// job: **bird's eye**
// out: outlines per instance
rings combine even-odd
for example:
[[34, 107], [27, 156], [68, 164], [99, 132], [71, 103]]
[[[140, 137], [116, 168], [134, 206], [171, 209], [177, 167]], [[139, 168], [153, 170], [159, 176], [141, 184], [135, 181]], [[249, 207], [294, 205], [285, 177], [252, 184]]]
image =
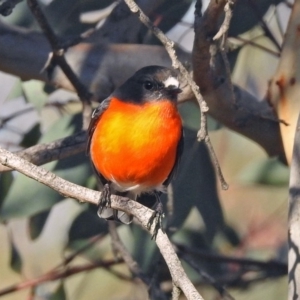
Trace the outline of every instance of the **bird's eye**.
[[144, 84], [144, 88], [148, 90], [152, 90], [154, 88], [154, 84], [150, 81], [145, 81]]

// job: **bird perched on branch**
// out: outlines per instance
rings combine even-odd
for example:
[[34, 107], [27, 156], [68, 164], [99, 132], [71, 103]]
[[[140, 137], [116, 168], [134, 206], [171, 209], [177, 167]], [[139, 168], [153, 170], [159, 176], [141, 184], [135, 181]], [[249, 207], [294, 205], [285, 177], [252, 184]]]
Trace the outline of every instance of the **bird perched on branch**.
[[168, 68], [157, 66], [147, 66], [138, 71], [122, 85], [118, 88], [94, 110], [88, 132], [88, 140], [87, 151], [90, 155], [91, 161], [94, 169], [103, 186], [98, 215], [108, 220], [117, 220], [123, 223], [128, 224], [132, 222], [132, 216], [124, 212], [110, 208], [110, 193], [128, 197], [133, 199], [146, 193], [155, 194], [157, 201], [153, 219], [157, 216], [161, 217], [163, 212], [161, 202], [159, 197], [160, 193], [165, 191], [173, 176], [183, 149], [183, 139], [181, 118], [177, 109], [177, 96], [181, 92], [176, 72]]

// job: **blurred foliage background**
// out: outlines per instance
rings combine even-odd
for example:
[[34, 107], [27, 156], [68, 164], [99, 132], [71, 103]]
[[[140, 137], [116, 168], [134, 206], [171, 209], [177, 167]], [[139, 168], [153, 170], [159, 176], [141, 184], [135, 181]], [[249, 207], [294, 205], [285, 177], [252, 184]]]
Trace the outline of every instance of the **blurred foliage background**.
[[[225, 285], [235, 299], [284, 299], [287, 294], [287, 278], [272, 269], [250, 268], [246, 265], [220, 262], [219, 257], [249, 258], [266, 262], [272, 260], [286, 264], [288, 168], [275, 159], [269, 159], [260, 147], [245, 138], [227, 129], [212, 119], [209, 120], [210, 136], [220, 162], [221, 168], [230, 187], [228, 191], [221, 190], [206, 148], [196, 141], [196, 132], [199, 122], [198, 108], [192, 103], [183, 103], [180, 108], [185, 127], [185, 150], [177, 177], [172, 186], [174, 194], [174, 214], [167, 219], [171, 238], [181, 251], [181, 256], [190, 255], [199, 269], [192, 268], [188, 260], [184, 260], [184, 266], [205, 299], [219, 299], [218, 293], [204, 275], [208, 274], [221, 285]], [[80, 252], [67, 264], [68, 268], [95, 262], [112, 260], [113, 256], [106, 223], [96, 216], [96, 208], [70, 199], [65, 199], [50, 189], [16, 172], [0, 173], [0, 271], [0, 291], [12, 284], [39, 277], [65, 261], [66, 257], [90, 243], [86, 250]], [[50, 87], [41, 82], [32, 80], [24, 82], [10, 74], [0, 73], [0, 145], [13, 151], [67, 136], [79, 131], [81, 126], [81, 106], [75, 94]], [[267, 90], [268, 82], [276, 69], [279, 53], [278, 49], [262, 30], [260, 19], [247, 3], [252, 1], [238, 1], [229, 32], [229, 59], [232, 69], [233, 82], [241, 86], [259, 98], [263, 98]], [[108, 268], [97, 268], [59, 280], [38, 285], [3, 296], [3, 300], [40, 299], [147, 299], [147, 288], [139, 279], [133, 278], [124, 263], [118, 263]], [[51, 25], [62, 38], [75, 36], [96, 25], [93, 23], [83, 23], [82, 20], [89, 20], [93, 12], [106, 8], [113, 1], [39, 0]], [[148, 275], [157, 279], [168, 294], [171, 290], [171, 283], [166, 266], [162, 262], [155, 244], [137, 224], [129, 226], [118, 226], [118, 232], [129, 251]], [[193, 14], [195, 2], [187, 0], [165, 1], [156, 11], [161, 17], [161, 28], [186, 51], [191, 51], [193, 39]], [[96, 189], [96, 182], [87, 157], [83, 153], [60, 161], [49, 163], [45, 167], [67, 180], [85, 186]], [[289, 6], [278, 0], [261, 0], [255, 2], [265, 22], [281, 45], [290, 11]], [[24, 1], [17, 5], [12, 14], [7, 17], [0, 17], [2, 22], [39, 30], [37, 25]], [[158, 43], [153, 39], [149, 38], [146, 43]], [[202, 1], [204, 10], [208, 1]]]

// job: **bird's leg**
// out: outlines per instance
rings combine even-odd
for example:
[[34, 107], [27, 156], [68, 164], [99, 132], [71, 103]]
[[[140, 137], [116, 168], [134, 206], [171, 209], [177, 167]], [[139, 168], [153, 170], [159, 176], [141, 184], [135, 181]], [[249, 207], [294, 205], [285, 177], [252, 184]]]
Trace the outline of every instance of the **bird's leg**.
[[98, 210], [98, 214], [101, 215], [103, 208], [107, 207], [111, 207], [111, 201], [110, 196], [111, 198], [111, 192], [109, 183], [106, 183], [103, 187], [103, 189], [100, 197], [98, 206], [99, 206]]
[[164, 215], [162, 202], [161, 202], [159, 194], [156, 192], [154, 192], [157, 202], [156, 202], [154, 211], [148, 222], [147, 227], [148, 231], [150, 229], [154, 221], [155, 223], [155, 225], [152, 237], [152, 239], [156, 239], [158, 232], [159, 229], [161, 229], [164, 234], [165, 232], [162, 223], [162, 219], [163, 219], [165, 215]]

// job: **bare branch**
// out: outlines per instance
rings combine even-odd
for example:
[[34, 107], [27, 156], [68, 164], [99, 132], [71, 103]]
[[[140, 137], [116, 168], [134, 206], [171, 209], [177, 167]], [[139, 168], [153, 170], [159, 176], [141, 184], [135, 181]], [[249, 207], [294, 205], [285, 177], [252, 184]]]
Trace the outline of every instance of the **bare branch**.
[[[38, 2], [35, 0], [27, 0], [28, 5], [35, 17], [40, 26], [48, 39], [53, 51], [51, 55], [50, 63], [53, 62], [59, 65], [74, 87], [78, 95], [82, 102], [83, 108], [83, 129], [87, 129], [90, 121], [90, 117], [92, 112], [91, 103], [91, 94], [73, 71], [64, 56], [65, 51], [62, 45], [59, 41], [51, 27], [42, 11], [39, 6]], [[48, 65], [45, 66], [48, 68]]]
[[208, 107], [202, 96], [199, 91], [199, 88], [195, 82], [192, 78], [187, 70], [182, 63], [178, 59], [174, 47], [174, 42], [169, 39], [158, 27], [154, 26], [150, 20], [137, 5], [134, 0], [125, 0], [128, 6], [133, 13], [138, 13], [140, 19], [142, 23], [150, 29], [157, 38], [161, 41], [169, 55], [172, 61], [172, 66], [176, 69], [178, 69], [185, 79], [193, 92], [196, 99], [199, 105], [201, 118], [200, 121], [200, 128], [197, 135], [199, 141], [204, 140], [208, 147], [210, 153], [212, 157], [213, 161], [216, 166], [217, 173], [219, 178], [221, 182], [222, 189], [227, 190], [229, 185], [226, 183], [213, 148], [210, 139], [208, 135], [207, 124], [207, 117]]
[[232, 16], [232, 6], [233, 6], [235, 1], [233, 0], [227, 0], [227, 2], [224, 7], [225, 15], [224, 21], [216, 35], [213, 38], [213, 40], [217, 40], [221, 38], [223, 36], [226, 38]]
[[[101, 193], [99, 192], [88, 189], [67, 181], [41, 167], [38, 167], [10, 152], [0, 147], [0, 163], [14, 169], [31, 178], [50, 187], [65, 197], [76, 199], [81, 202], [87, 202], [98, 205]], [[156, 238], [156, 243], [169, 268], [173, 281], [183, 292], [186, 296], [188, 300], [201, 300], [203, 299], [187, 276], [175, 251], [167, 235], [163, 233], [161, 229], [159, 229]], [[154, 223], [148, 231], [149, 218], [154, 214], [152, 210], [135, 201], [120, 196], [112, 195], [111, 198], [111, 207], [115, 209], [122, 210], [135, 216], [143, 228], [145, 229], [153, 236], [156, 225]]]
[[[216, 27], [217, 21], [213, 18], [214, 12], [211, 16], [205, 14], [203, 18], [196, 16], [196, 36], [193, 62], [195, 71], [194, 76], [210, 108], [209, 114], [229, 128], [253, 140], [263, 147], [269, 156], [284, 156], [283, 148], [279, 130], [278, 120], [273, 110], [266, 101], [261, 101], [246, 91], [236, 86], [234, 88], [236, 105], [232, 105], [232, 100], [228, 90], [226, 73], [221, 69], [212, 77], [209, 63], [211, 58], [210, 49], [211, 39], [213, 35], [208, 32], [216, 33], [218, 29], [210, 31], [210, 26]], [[155, 64], [165, 66], [170, 66], [170, 59], [164, 48], [160, 46], [113, 44], [108, 45], [104, 44], [81, 44], [68, 49], [65, 57], [76, 74], [80, 74], [80, 79], [94, 94], [96, 99], [104, 99], [117, 87], [139, 69], [145, 66]], [[51, 78], [47, 77], [45, 73], [41, 73], [51, 49], [47, 40], [40, 33], [6, 25], [0, 22], [0, 70], [19, 76], [24, 80], [37, 79], [70, 90], [74, 91], [74, 88], [63, 72], [58, 67], [54, 68]], [[180, 97], [180, 102], [193, 98], [191, 91], [187, 85]], [[177, 54], [181, 61], [190, 61], [190, 56], [182, 51]], [[16, 44], [23, 47], [15, 47]], [[220, 14], [224, 12], [222, 8]], [[213, 84], [217, 85], [215, 89]]]
[[[21, 151], [15, 152], [18, 156], [36, 165], [42, 165], [52, 161], [61, 159], [80, 153], [84, 151], [86, 147], [86, 132], [84, 131], [62, 139], [57, 140], [53, 142], [46, 144], [39, 144], [26, 149]], [[0, 164], [0, 172], [11, 171], [12, 169], [4, 166]]]
[[280, 53], [271, 49], [268, 48], [260, 44], [255, 42], [254, 40], [260, 37], [262, 36], [260, 36], [256, 37], [250, 40], [242, 38], [243, 37], [238, 36], [236, 37], [231, 37], [231, 39], [235, 39], [239, 41], [241, 41], [244, 43], [240, 46], [243, 47], [245, 45], [250, 45], [268, 53], [278, 58], [280, 57]]
[[142, 270], [139, 266], [138, 264], [133, 258], [121, 240], [117, 231], [116, 224], [114, 221], [108, 221], [109, 229], [109, 231], [113, 248], [114, 249], [118, 252], [130, 270], [133, 274], [141, 279], [148, 287], [148, 289], [151, 295], [151, 299], [166, 299], [165, 295], [159, 287], [159, 286], [155, 281], [154, 285], [153, 282]]
[[92, 270], [96, 268], [101, 268], [109, 269], [113, 266], [122, 262], [123, 261], [119, 261], [112, 260], [106, 261], [96, 262], [92, 264], [88, 264], [80, 266], [69, 267], [66, 269], [62, 269], [54, 270], [43, 275], [37, 278], [28, 280], [8, 287], [0, 290], [0, 297], [11, 293], [36, 286], [44, 282], [53, 281], [60, 279], [66, 278], [70, 276], [75, 275], [79, 273], [88, 271]]
[[256, 15], [259, 22], [260, 22], [261, 28], [262, 28], [264, 32], [266, 37], [268, 37], [270, 40], [275, 46], [280, 53], [281, 51], [281, 46], [265, 21], [264, 22], [263, 16], [259, 10], [257, 4], [252, 0], [248, 0], [248, 2], [250, 6]]
[[[124, 43], [139, 43], [139, 36], [142, 25], [141, 23], [135, 15], [131, 13], [124, 1], [119, 1], [119, 2], [108, 17], [106, 19], [103, 25], [97, 30], [96, 30], [88, 40], [93, 42]], [[138, 4], [143, 10], [146, 14], [150, 14], [154, 12], [157, 7], [162, 4], [165, 0], [137, 0]]]
[[261, 101], [235, 85], [233, 90], [235, 102], [233, 100], [232, 93], [232, 89], [230, 84], [231, 80], [226, 70], [222, 56], [216, 51], [217, 47], [212, 39], [219, 30], [218, 25], [223, 14], [226, 0], [211, 1], [203, 16], [199, 8], [199, 4], [196, 5], [195, 20], [195, 37], [192, 58], [194, 73], [194, 78], [199, 87], [202, 94], [210, 108], [209, 113], [216, 119], [228, 127], [261, 144], [270, 156], [278, 155], [284, 161], [284, 153], [283, 146], [279, 130], [279, 121], [273, 109], [267, 101]]

